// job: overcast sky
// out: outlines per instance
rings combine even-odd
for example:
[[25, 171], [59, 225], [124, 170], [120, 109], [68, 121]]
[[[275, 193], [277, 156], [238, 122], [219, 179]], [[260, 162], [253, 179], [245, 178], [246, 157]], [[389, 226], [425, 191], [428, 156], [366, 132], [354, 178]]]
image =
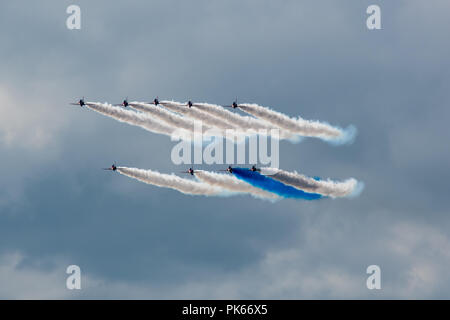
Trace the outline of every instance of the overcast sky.
[[[0, 273], [0, 298], [351, 298], [450, 298], [450, 210], [449, 89], [450, 83], [449, 2], [445, 0], [425, 1], [235, 1], [53, 1], [32, 2], [7, 1], [0, 6]], [[175, 144], [169, 138], [118, 122], [88, 110], [67, 105], [84, 95], [90, 101], [118, 103], [126, 96], [133, 100], [170, 99], [229, 104], [233, 99], [268, 106], [292, 116], [321, 120], [344, 127], [352, 124], [359, 130], [353, 145], [334, 146], [313, 137], [296, 144], [280, 142], [280, 168], [336, 180], [354, 177], [366, 184], [359, 198], [312, 201], [284, 200], [273, 203], [245, 196], [223, 198], [191, 196], [141, 183], [126, 177], [98, 170], [113, 163], [169, 173], [187, 169], [170, 162], [170, 151]], [[381, 5], [382, 31], [366, 29], [366, 8], [371, 4]], [[66, 290], [66, 267], [72, 264], [81, 266], [82, 290]], [[382, 290], [366, 289], [366, 268], [373, 263], [381, 267]], [[66, 7], [75, 3], [81, 7], [81, 30], [66, 29]]]

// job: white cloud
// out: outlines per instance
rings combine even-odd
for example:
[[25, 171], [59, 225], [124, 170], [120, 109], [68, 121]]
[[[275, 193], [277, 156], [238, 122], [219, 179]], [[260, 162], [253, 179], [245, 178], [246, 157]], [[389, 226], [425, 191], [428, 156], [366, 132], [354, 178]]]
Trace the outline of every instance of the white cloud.
[[14, 145], [18, 145], [32, 150], [44, 148], [52, 141], [65, 122], [65, 118], [61, 117], [58, 112], [54, 112], [55, 106], [41, 99], [32, 99], [25, 93], [20, 94], [5, 87], [0, 87], [0, 145], [3, 144], [9, 147]]
[[66, 298], [70, 297], [69, 291], [65, 287], [64, 278], [54, 270], [50, 271], [45, 271], [34, 268], [20, 266], [24, 258], [20, 253], [12, 253], [0, 256], [0, 299], [45, 299]]
[[[266, 299], [306, 299], [323, 298], [327, 299], [364, 298], [432, 298], [440, 292], [442, 283], [446, 283], [450, 280], [446, 269], [450, 261], [450, 240], [435, 228], [413, 224], [396, 224], [389, 231], [382, 244], [385, 248], [384, 255], [396, 263], [381, 265], [382, 275], [382, 291], [371, 291], [366, 288], [366, 266], [354, 269], [342, 263], [338, 266], [319, 261], [312, 267], [310, 261], [316, 261], [311, 253], [295, 248], [280, 250], [270, 250], [259, 262], [237, 271], [229, 273], [208, 274], [203, 277], [172, 285], [156, 285], [107, 279], [99, 275], [90, 274], [86, 268], [82, 268], [82, 291], [72, 291], [65, 288], [66, 275], [65, 270], [69, 263], [57, 262], [51, 270], [45, 271], [41, 268], [23, 267], [24, 257], [17, 253], [0, 256], [0, 298], [28, 298], [58, 299], [77, 298], [132, 298], [249, 299], [255, 298]], [[383, 274], [390, 274], [396, 277], [384, 277]], [[36, 265], [43, 265], [42, 261]]]

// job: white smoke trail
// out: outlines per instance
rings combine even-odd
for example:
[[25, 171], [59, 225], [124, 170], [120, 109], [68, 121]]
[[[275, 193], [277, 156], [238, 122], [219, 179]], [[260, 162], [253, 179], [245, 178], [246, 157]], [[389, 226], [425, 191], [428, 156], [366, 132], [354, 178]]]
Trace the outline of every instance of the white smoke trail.
[[[165, 108], [140, 102], [130, 102], [129, 105], [134, 109], [148, 113], [160, 119], [175, 128], [179, 128], [193, 132], [194, 128], [194, 120], [200, 120], [202, 125], [203, 134], [206, 134], [226, 137], [226, 130], [231, 129], [235, 130], [236, 135], [241, 136], [245, 136], [257, 133], [256, 132], [238, 128], [235, 126], [231, 126], [227, 123], [208, 114], [199, 110], [190, 108], [180, 103], [163, 101], [160, 104], [164, 106]], [[187, 117], [180, 116], [179, 114], [186, 116]], [[204, 136], [208, 139], [208, 135]]]
[[[205, 103], [197, 103], [196, 107], [217, 117], [221, 118], [230, 123], [234, 124], [240, 128], [248, 128], [254, 130], [265, 129], [267, 130], [274, 129], [274, 126], [267, 122], [263, 120], [237, 114], [225, 109], [224, 107], [217, 105]], [[280, 136], [281, 137], [291, 138], [294, 135], [290, 134], [286, 135], [284, 131]]]
[[228, 190], [235, 192], [244, 193], [248, 193], [254, 196], [259, 198], [272, 199], [280, 199], [276, 194], [254, 187], [247, 183], [243, 181], [238, 179], [233, 175], [225, 174], [221, 174], [207, 171], [199, 170], [194, 173], [197, 178], [206, 183], [214, 187], [222, 188]]
[[118, 172], [124, 175], [138, 180], [145, 183], [162, 187], [170, 188], [186, 194], [197, 195], [218, 195], [224, 192], [223, 190], [205, 183], [189, 179], [184, 179], [173, 174], [163, 174], [156, 171], [124, 167], [117, 167]]
[[359, 190], [358, 187], [363, 187], [355, 178], [351, 178], [341, 182], [333, 181], [329, 179], [325, 180], [317, 180], [315, 179], [296, 172], [289, 172], [274, 168], [261, 168], [261, 174], [266, 175], [285, 184], [289, 185], [309, 193], [317, 193], [334, 198], [339, 197], [345, 197], [354, 195]]
[[234, 113], [220, 106], [212, 104], [204, 103], [197, 103], [196, 107], [224, 120], [229, 123], [234, 124], [241, 128], [250, 128], [256, 130], [261, 129], [265, 129], [274, 128], [270, 124], [264, 121], [259, 120], [252, 117], [244, 116]]
[[266, 121], [283, 129], [288, 130], [293, 133], [309, 137], [317, 137], [325, 140], [334, 141], [338, 143], [342, 143], [350, 141], [353, 137], [355, 133], [355, 127], [350, 127], [345, 130], [317, 121], [306, 120], [300, 117], [296, 118], [291, 118], [284, 114], [266, 107], [260, 106], [256, 104], [240, 104], [239, 108], [245, 112], [258, 118]]
[[[234, 128], [250, 135], [254, 134], [260, 130], [267, 130], [267, 134], [270, 134], [270, 129], [280, 129], [275, 127], [266, 121], [247, 116], [243, 116], [229, 111], [222, 107], [217, 105], [205, 103], [195, 103], [190, 112], [189, 113], [189, 108], [185, 107], [181, 103], [173, 101], [164, 101], [160, 103], [170, 110], [177, 112], [181, 112], [191, 117], [195, 117], [200, 120], [207, 121], [210, 123], [218, 125], [220, 120], [221, 127], [227, 129]], [[296, 135], [281, 128], [279, 135], [279, 139], [294, 139]], [[210, 116], [208, 118], [204, 117], [206, 113]]]
[[[130, 102], [129, 106], [135, 109], [152, 115], [160, 119], [170, 125], [176, 128], [181, 128], [190, 131], [194, 131], [194, 122], [190, 119], [185, 118], [180, 116], [161, 107], [153, 105], [140, 102]], [[207, 130], [211, 128], [204, 125], [203, 129]]]
[[191, 134], [180, 130], [176, 131], [172, 126], [156, 121], [147, 115], [134, 112], [130, 110], [125, 110], [121, 108], [112, 106], [113, 105], [93, 102], [87, 102], [86, 105], [89, 108], [99, 113], [110, 117], [122, 122], [141, 127], [150, 132], [172, 136], [177, 132], [180, 138], [185, 139], [191, 139]]
[[227, 129], [237, 129], [240, 128], [236, 125], [225, 121], [219, 118], [212, 116], [209, 114], [193, 107], [189, 108], [184, 104], [178, 102], [172, 101], [162, 101], [160, 104], [166, 108], [174, 112], [182, 114], [189, 118], [203, 121], [206, 124], [212, 127], [215, 127], [226, 130]]

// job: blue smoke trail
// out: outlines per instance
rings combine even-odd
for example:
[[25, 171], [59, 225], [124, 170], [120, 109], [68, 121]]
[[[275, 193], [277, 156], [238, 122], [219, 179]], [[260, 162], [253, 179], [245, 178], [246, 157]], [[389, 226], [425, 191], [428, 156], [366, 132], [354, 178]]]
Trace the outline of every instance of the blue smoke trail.
[[284, 198], [290, 198], [310, 200], [314, 200], [319, 199], [324, 197], [320, 194], [314, 193], [308, 193], [298, 189], [291, 186], [286, 185], [278, 181], [267, 176], [262, 175], [258, 172], [253, 172], [248, 169], [244, 168], [233, 168], [233, 173], [237, 178], [242, 180], [250, 184], [255, 187], [274, 193]]

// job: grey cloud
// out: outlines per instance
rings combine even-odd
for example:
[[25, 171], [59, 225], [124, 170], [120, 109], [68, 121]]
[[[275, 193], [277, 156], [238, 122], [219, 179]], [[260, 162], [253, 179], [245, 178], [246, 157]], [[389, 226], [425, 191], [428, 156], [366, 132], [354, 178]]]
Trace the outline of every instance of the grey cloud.
[[[19, 2], [4, 3], [0, 12], [1, 55], [0, 93], [12, 102], [2, 103], [0, 125], [0, 250], [3, 266], [0, 279], [42, 279], [42, 293], [30, 297], [69, 297], [44, 279], [56, 279], [59, 267], [45, 265], [59, 259], [81, 264], [93, 283], [114, 283], [109, 291], [93, 288], [82, 292], [83, 297], [201, 297], [207, 295], [219, 298], [250, 297], [260, 291], [260, 297], [448, 298], [447, 272], [441, 267], [449, 264], [443, 248], [448, 247], [448, 178], [450, 153], [447, 146], [448, 88], [450, 82], [447, 1], [436, 1], [432, 7], [419, 0], [402, 4], [381, 0], [383, 30], [370, 32], [365, 27], [365, 8], [373, 2], [298, 1], [272, 2], [248, 1], [179, 3], [174, 1], [132, 1], [114, 4], [106, 1], [80, 1], [83, 18], [82, 31], [69, 31], [65, 27], [67, 1], [30, 3], [25, 11]], [[90, 100], [118, 103], [127, 95], [133, 100], [164, 99], [204, 101], [228, 105], [237, 95], [239, 101], [269, 106], [288, 115], [323, 121], [345, 127], [351, 123], [359, 129], [354, 144], [336, 147], [311, 138], [296, 144], [280, 142], [280, 168], [339, 181], [352, 176], [366, 184], [360, 198], [318, 201], [313, 203], [287, 200], [271, 203], [243, 195], [232, 199], [191, 198], [169, 190], [163, 190], [98, 170], [116, 161], [122, 165], [169, 172], [187, 169], [169, 163], [171, 140], [82, 109], [69, 107], [67, 103], [83, 95]], [[379, 263], [383, 273], [383, 291], [374, 293], [364, 288], [366, 266]], [[26, 285], [9, 285], [1, 297], [29, 297]], [[18, 252], [23, 259], [18, 271], [10, 252]], [[14, 144], [5, 142], [5, 132], [14, 132]], [[38, 130], [46, 133], [36, 144]], [[46, 266], [34, 272], [37, 263]], [[30, 270], [32, 277], [20, 272]]]

